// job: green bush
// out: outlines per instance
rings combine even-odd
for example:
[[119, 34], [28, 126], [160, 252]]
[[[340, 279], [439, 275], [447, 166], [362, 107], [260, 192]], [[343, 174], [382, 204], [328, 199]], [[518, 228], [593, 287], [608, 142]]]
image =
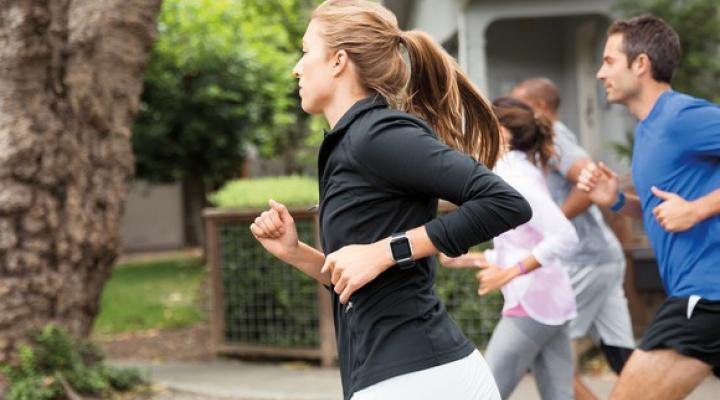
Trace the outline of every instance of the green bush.
[[126, 391], [144, 382], [137, 371], [128, 369], [122, 370], [105, 365], [102, 361], [102, 353], [95, 345], [89, 342], [73, 338], [62, 329], [52, 324], [32, 336], [31, 345], [22, 345], [19, 350], [19, 361], [14, 365], [4, 365], [2, 369], [10, 384], [7, 394], [7, 400], [40, 400], [63, 399], [69, 397], [67, 392], [71, 390], [82, 395], [107, 397], [114, 391]]
[[250, 209], [263, 209], [267, 207], [269, 199], [273, 199], [288, 206], [301, 206], [305, 207], [316, 204], [318, 200], [318, 185], [316, 179], [308, 177], [296, 176], [286, 176], [284, 177], [273, 177], [253, 179], [244, 179], [236, 180], [226, 183], [221, 189], [210, 196], [210, 200], [215, 206], [223, 208]]

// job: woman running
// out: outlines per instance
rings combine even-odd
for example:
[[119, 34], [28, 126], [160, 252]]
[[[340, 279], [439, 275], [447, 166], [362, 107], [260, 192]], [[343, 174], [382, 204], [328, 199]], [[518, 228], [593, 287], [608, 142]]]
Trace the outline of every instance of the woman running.
[[[481, 355], [450, 318], [433, 288], [436, 267], [434, 257], [439, 251], [459, 257], [471, 247], [528, 221], [532, 210], [520, 194], [487, 168], [494, 166], [500, 149], [499, 125], [489, 104], [448, 54], [425, 33], [400, 31], [394, 14], [375, 2], [356, 0], [325, 1], [314, 12], [303, 39], [303, 55], [292, 72], [299, 80], [303, 111], [324, 115], [330, 126], [320, 147], [318, 166], [320, 193], [319, 216], [323, 253], [299, 241], [292, 218], [284, 206], [275, 202], [251, 224], [251, 232], [269, 252], [331, 288], [340, 368], [345, 399], [499, 399], [495, 382]], [[459, 205], [457, 210], [441, 217], [436, 216], [439, 197]]]

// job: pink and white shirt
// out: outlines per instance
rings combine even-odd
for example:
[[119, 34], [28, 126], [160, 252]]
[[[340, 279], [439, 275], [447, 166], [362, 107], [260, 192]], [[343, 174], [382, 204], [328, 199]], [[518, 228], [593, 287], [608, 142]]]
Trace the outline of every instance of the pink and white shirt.
[[501, 289], [505, 300], [502, 315], [517, 316], [526, 315], [541, 323], [548, 325], [560, 325], [576, 316], [575, 297], [568, 274], [559, 259], [571, 252], [578, 242], [578, 236], [573, 226], [554, 202], [550, 194], [544, 177], [540, 169], [529, 162], [525, 154], [518, 151], [508, 151], [498, 162], [495, 168], [495, 172], [525, 197], [534, 212], [530, 221], [493, 239], [494, 249], [485, 251], [485, 256], [489, 262], [503, 268], [511, 268], [531, 253], [542, 266], [533, 271], [515, 278]]

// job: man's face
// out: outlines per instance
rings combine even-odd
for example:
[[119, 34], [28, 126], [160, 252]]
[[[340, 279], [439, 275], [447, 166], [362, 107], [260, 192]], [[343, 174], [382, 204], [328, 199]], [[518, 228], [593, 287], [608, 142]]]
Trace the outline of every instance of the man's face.
[[633, 68], [634, 64], [629, 66], [627, 61], [627, 57], [623, 50], [623, 38], [622, 34], [613, 34], [608, 37], [603, 54], [603, 63], [596, 76], [605, 86], [608, 102], [627, 105], [628, 101], [635, 97], [639, 93], [640, 87], [640, 83], [639, 76]]

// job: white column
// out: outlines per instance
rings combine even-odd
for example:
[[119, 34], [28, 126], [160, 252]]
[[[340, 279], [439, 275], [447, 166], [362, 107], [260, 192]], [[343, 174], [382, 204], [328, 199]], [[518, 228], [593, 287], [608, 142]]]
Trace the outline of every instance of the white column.
[[459, 25], [459, 53], [461, 65], [468, 74], [470, 78], [484, 94], [488, 94], [488, 74], [487, 70], [488, 66], [486, 47], [486, 30], [491, 20], [472, 12], [472, 6], [465, 10], [468, 11], [459, 13], [460, 22]]
[[595, 76], [598, 67], [595, 58], [595, 41], [597, 37], [596, 21], [589, 20], [580, 24], [576, 30], [575, 36], [576, 72], [579, 121], [579, 138], [584, 147], [594, 159], [603, 159], [605, 155], [603, 150], [606, 146], [598, 128], [599, 124], [599, 110], [597, 102], [596, 80]]

